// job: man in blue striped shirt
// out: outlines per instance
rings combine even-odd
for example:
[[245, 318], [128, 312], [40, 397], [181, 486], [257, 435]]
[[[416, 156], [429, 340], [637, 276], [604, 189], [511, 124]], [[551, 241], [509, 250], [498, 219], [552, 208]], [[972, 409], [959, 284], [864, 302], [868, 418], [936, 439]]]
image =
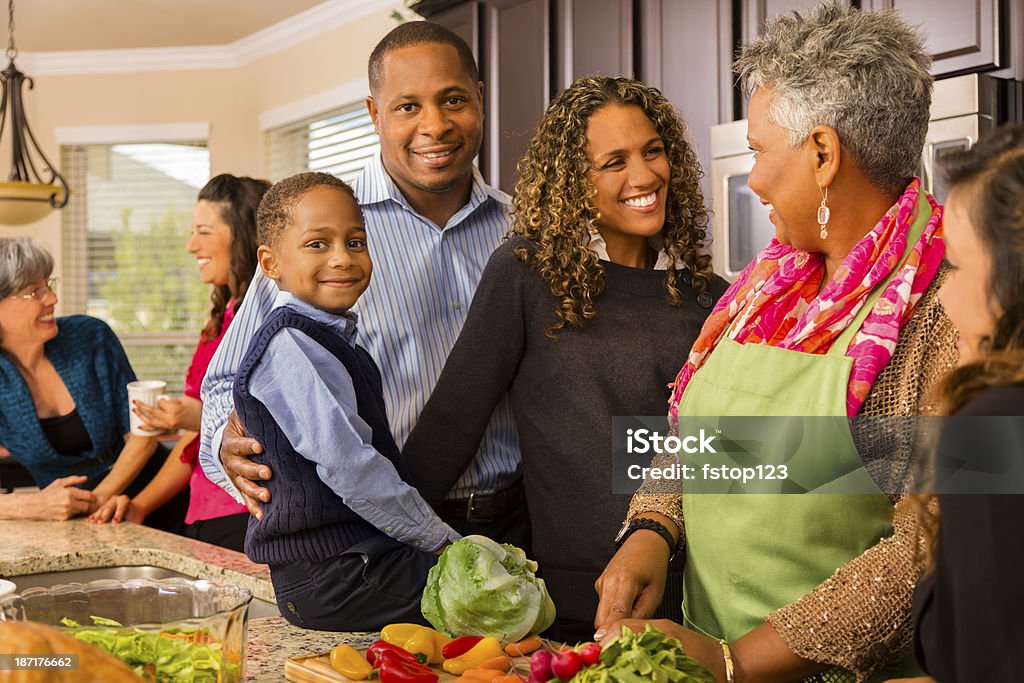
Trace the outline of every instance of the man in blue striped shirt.
[[[361, 341], [381, 368], [389, 420], [396, 442], [402, 446], [437, 380], [458, 335], [487, 260], [507, 232], [511, 203], [506, 194], [486, 185], [473, 163], [482, 139], [482, 84], [470, 49], [457, 35], [439, 25], [418, 21], [400, 25], [381, 40], [370, 57], [368, 106], [382, 149], [352, 184], [367, 227], [369, 248], [375, 267], [374, 279], [356, 307], [364, 334]], [[269, 468], [250, 462], [247, 456], [261, 448], [234, 419], [232, 389], [235, 374], [253, 334], [272, 307], [277, 291], [275, 283], [257, 270], [241, 306], [211, 362], [202, 385], [203, 410], [200, 461], [208, 477], [259, 514], [258, 500], [269, 500], [269, 492], [255, 482], [272, 476]], [[477, 456], [442, 506], [441, 515], [461, 534], [481, 533], [525, 548], [530, 533], [520, 483], [518, 437], [509, 406], [504, 400], [495, 412]]]

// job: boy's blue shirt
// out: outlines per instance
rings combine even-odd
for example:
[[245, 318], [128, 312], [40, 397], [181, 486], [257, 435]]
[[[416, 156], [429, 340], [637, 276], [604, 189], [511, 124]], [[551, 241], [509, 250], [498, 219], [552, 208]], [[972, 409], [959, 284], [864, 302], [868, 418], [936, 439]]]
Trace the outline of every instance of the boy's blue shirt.
[[[358, 416], [356, 396], [351, 377], [339, 359], [296, 328], [284, 328], [274, 336], [250, 377], [249, 388], [251, 395], [265, 405], [296, 451], [315, 464], [318, 477], [355, 512], [388, 536], [418, 549], [433, 551], [449, 540], [457, 539], [459, 535], [440, 519], [414, 488], [403, 481], [390, 461], [374, 449], [370, 427]], [[284, 306], [329, 327], [354, 347], [356, 343], [357, 319], [354, 313], [331, 314], [306, 303], [283, 291], [276, 296], [274, 309]]]

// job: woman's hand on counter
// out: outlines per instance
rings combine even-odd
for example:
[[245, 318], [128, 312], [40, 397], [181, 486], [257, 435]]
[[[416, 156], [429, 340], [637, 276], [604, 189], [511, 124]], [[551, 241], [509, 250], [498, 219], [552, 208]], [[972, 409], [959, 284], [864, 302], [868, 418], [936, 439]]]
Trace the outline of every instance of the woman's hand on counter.
[[140, 506], [134, 504], [129, 496], [121, 494], [110, 498], [88, 517], [87, 521], [100, 524], [110, 522], [117, 523], [125, 521], [141, 524], [148, 513]]
[[95, 502], [94, 493], [77, 487], [87, 482], [87, 477], [83, 475], [58, 478], [41, 490], [30, 493], [20, 493], [0, 494], [0, 518], [15, 519], [57, 520], [62, 521], [87, 512]]

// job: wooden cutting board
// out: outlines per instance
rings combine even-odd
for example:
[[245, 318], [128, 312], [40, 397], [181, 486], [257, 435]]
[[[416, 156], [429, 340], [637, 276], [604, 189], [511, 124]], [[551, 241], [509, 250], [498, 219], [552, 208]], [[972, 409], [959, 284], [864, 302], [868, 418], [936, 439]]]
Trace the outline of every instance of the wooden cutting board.
[[[344, 683], [352, 680], [334, 670], [330, 663], [329, 653], [315, 655], [308, 655], [289, 658], [285, 664], [285, 678], [296, 683]], [[439, 676], [439, 683], [453, 683], [457, 677], [445, 672], [438, 666], [431, 667]]]

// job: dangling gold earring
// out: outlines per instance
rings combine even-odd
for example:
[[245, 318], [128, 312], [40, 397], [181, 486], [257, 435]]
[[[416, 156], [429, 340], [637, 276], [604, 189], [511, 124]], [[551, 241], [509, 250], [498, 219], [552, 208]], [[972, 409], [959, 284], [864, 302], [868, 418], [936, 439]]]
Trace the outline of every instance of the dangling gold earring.
[[827, 226], [830, 219], [830, 210], [827, 204], [828, 187], [823, 188], [819, 187], [822, 192], [822, 200], [817, 212], [817, 219], [820, 229], [819, 235], [821, 240], [826, 240], [828, 236], [828, 231]]

